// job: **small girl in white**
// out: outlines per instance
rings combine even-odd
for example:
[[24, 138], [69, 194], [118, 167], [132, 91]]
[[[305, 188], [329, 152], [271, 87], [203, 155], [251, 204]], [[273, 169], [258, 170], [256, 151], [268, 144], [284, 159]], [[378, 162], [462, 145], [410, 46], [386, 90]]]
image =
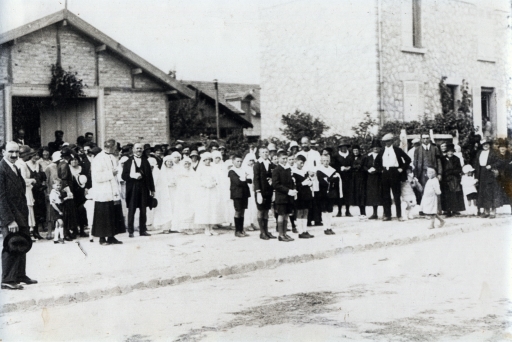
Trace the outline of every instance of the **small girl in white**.
[[478, 215], [478, 209], [476, 204], [478, 196], [478, 192], [476, 186], [479, 180], [474, 178], [474, 168], [470, 165], [465, 165], [462, 169], [464, 174], [461, 179], [461, 184], [463, 192], [466, 197], [468, 204], [468, 211], [470, 215]]
[[430, 217], [431, 223], [428, 229], [434, 229], [434, 227], [436, 217], [440, 222], [439, 228], [444, 227], [445, 221], [438, 215], [439, 209], [438, 203], [438, 198], [441, 194], [440, 184], [438, 178], [436, 178], [436, 170], [432, 168], [428, 168], [427, 171], [428, 180], [426, 184], [425, 184], [423, 196], [421, 202], [421, 211], [426, 215]]
[[52, 208], [51, 213], [51, 221], [55, 222], [54, 239], [54, 244], [58, 244], [59, 242], [64, 243], [63, 213], [62, 208], [63, 199], [62, 201], [63, 192], [61, 191], [62, 185], [60, 179], [56, 179], [53, 184], [49, 197], [50, 204]]
[[411, 213], [412, 209], [416, 206], [417, 201], [416, 197], [415, 190], [421, 193], [423, 189], [417, 178], [415, 177], [413, 172], [411, 168], [406, 169], [407, 176], [407, 180], [401, 184], [401, 194], [402, 202], [405, 202], [406, 206], [405, 213], [406, 211], [405, 219], [409, 220], [414, 218]]

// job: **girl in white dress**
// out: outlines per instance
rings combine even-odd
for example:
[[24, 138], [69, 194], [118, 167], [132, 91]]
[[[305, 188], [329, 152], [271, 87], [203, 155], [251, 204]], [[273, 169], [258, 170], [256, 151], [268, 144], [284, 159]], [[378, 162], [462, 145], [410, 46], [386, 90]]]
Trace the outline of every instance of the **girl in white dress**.
[[212, 231], [212, 225], [219, 225], [223, 219], [223, 203], [219, 202], [221, 182], [219, 176], [219, 170], [211, 165], [213, 158], [211, 153], [207, 152], [202, 155], [201, 163], [203, 164], [196, 170], [197, 176], [198, 188], [196, 192], [196, 199], [200, 199], [199, 205], [196, 205], [195, 217], [194, 220], [196, 224], [201, 224], [205, 225], [205, 235], [219, 235]]
[[171, 228], [174, 218], [175, 206], [176, 190], [177, 188], [175, 167], [171, 156], [166, 156], [163, 160], [162, 168], [156, 173], [155, 186], [155, 197], [158, 201], [158, 205], [155, 209], [153, 224], [157, 229], [162, 228], [164, 233], [171, 233]]
[[439, 228], [444, 226], [445, 222], [438, 214], [439, 209], [438, 206], [438, 198], [441, 194], [440, 184], [438, 178], [436, 178], [436, 170], [432, 168], [427, 168], [427, 175], [429, 179], [425, 185], [423, 194], [421, 202], [421, 210], [424, 214], [429, 216], [431, 223], [428, 229], [434, 229], [435, 219], [437, 218], [440, 222]]
[[[257, 227], [257, 214], [258, 212], [255, 200], [254, 185], [251, 183], [249, 186], [251, 197], [249, 198], [248, 207], [245, 217], [246, 218], [245, 223], [245, 227], [252, 227], [248, 230], [255, 230], [255, 227]], [[248, 175], [247, 178], [252, 180], [254, 176], [253, 166], [257, 159], [254, 153], [250, 152], [245, 157], [242, 164], [242, 167]]]
[[176, 190], [176, 194], [175, 207], [173, 221], [174, 230], [188, 234], [193, 234], [196, 227], [194, 223], [195, 209], [196, 204], [194, 200], [195, 199], [194, 195], [198, 190], [196, 174], [192, 167], [192, 161], [189, 157], [185, 156], [181, 162], [181, 168], [176, 173], [176, 181], [177, 185]]

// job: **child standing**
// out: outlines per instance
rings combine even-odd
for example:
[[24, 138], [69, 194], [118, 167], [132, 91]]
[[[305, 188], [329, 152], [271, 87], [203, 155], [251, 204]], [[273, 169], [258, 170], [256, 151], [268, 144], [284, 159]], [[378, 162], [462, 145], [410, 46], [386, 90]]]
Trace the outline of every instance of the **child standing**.
[[313, 181], [308, 172], [304, 167], [307, 158], [302, 155], [297, 155], [295, 161], [295, 167], [293, 170], [293, 175], [298, 193], [295, 203], [295, 214], [297, 221], [298, 230], [299, 234], [299, 238], [312, 238], [315, 237], [307, 232], [307, 223], [308, 211], [312, 208], [313, 192], [312, 194]]
[[474, 178], [474, 169], [470, 164], [463, 166], [462, 170], [464, 174], [461, 179], [461, 183], [464, 195], [465, 195], [468, 202], [468, 211], [470, 215], [477, 215], [478, 211], [476, 202], [477, 202], [478, 195], [476, 186], [479, 180]]
[[54, 232], [54, 244], [58, 244], [59, 242], [64, 243], [64, 230], [63, 219], [62, 202], [63, 192], [61, 191], [62, 183], [60, 179], [56, 179], [52, 186], [53, 188], [50, 193], [49, 198], [50, 203], [52, 208], [50, 216], [51, 221], [55, 223]]
[[245, 211], [248, 207], [248, 200], [250, 196], [249, 184], [253, 182], [248, 176], [246, 170], [240, 166], [242, 166], [242, 157], [236, 154], [233, 158], [234, 167], [227, 173], [230, 180], [230, 198], [233, 202], [234, 209], [235, 237], [244, 237], [248, 236], [244, 229], [244, 215]]
[[402, 202], [406, 202], [406, 210], [405, 219], [413, 219], [411, 212], [412, 208], [416, 206], [417, 201], [416, 192], [422, 192], [423, 188], [416, 177], [414, 177], [414, 174], [411, 168], [406, 169], [407, 176], [407, 180], [401, 183], [401, 194]]
[[297, 194], [291, 170], [288, 164], [288, 156], [286, 152], [282, 151], [278, 153], [278, 159], [279, 163], [272, 173], [272, 185], [275, 191], [275, 207], [278, 216], [277, 223], [279, 234], [278, 241], [288, 242], [295, 240], [286, 234], [287, 230], [286, 228], [289, 215], [293, 212], [293, 205], [294, 199]]
[[427, 168], [427, 175], [428, 179], [425, 185], [424, 191], [421, 203], [421, 211], [426, 215], [430, 217], [431, 223], [428, 229], [434, 229], [435, 219], [436, 217], [440, 222], [439, 228], [444, 227], [445, 221], [438, 215], [439, 207], [439, 197], [441, 194], [440, 184], [438, 179], [436, 177], [436, 171], [432, 168]]

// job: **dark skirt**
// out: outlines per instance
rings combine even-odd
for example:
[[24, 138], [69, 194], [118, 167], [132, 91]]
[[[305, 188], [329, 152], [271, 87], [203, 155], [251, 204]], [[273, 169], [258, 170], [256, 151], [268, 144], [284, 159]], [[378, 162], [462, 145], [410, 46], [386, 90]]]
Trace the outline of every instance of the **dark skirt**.
[[442, 191], [442, 211], [451, 211], [460, 212], [466, 210], [464, 202], [463, 193], [462, 191], [457, 191], [455, 192], [444, 189]]
[[368, 174], [367, 178], [366, 189], [366, 194], [365, 205], [370, 206], [378, 206], [382, 205], [381, 182], [381, 178], [380, 174], [373, 173], [375, 174]]
[[353, 174], [351, 191], [351, 195], [352, 199], [350, 203], [351, 205], [362, 206], [366, 206], [366, 179], [365, 175], [361, 172], [357, 172]]
[[63, 219], [63, 226], [65, 234], [69, 234], [71, 231], [75, 236], [78, 232], [78, 224], [77, 219], [76, 208], [73, 199], [69, 199], [64, 201], [62, 205]]
[[113, 201], [108, 202], [95, 202], [94, 211], [94, 215], [91, 235], [98, 237], [111, 237], [126, 232], [126, 228], [123, 215], [121, 203], [117, 204]]
[[32, 191], [34, 199], [34, 212], [35, 218], [37, 223], [45, 223], [47, 214], [46, 203], [45, 195], [44, 191], [36, 190], [37, 189], [32, 189]]
[[483, 208], [488, 209], [493, 208], [497, 208], [510, 203], [505, 203], [504, 199], [499, 188], [497, 181], [492, 172], [481, 166], [477, 166], [480, 168], [480, 172], [478, 188], [478, 199], [477, 204], [479, 208]]

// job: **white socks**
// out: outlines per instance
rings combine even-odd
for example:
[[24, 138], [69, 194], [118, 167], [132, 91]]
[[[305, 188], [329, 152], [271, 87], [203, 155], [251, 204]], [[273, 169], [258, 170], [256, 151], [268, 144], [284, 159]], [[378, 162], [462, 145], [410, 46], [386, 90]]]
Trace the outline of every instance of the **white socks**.
[[332, 218], [332, 213], [322, 212], [322, 218], [323, 226], [324, 230], [330, 229], [332, 228], [331, 224]]
[[54, 241], [58, 241], [59, 239], [59, 235], [63, 240], [64, 238], [64, 232], [63, 227], [59, 227], [54, 229]]
[[298, 219], [296, 220], [297, 224], [297, 227], [299, 234], [305, 233], [307, 230], [307, 219]]

